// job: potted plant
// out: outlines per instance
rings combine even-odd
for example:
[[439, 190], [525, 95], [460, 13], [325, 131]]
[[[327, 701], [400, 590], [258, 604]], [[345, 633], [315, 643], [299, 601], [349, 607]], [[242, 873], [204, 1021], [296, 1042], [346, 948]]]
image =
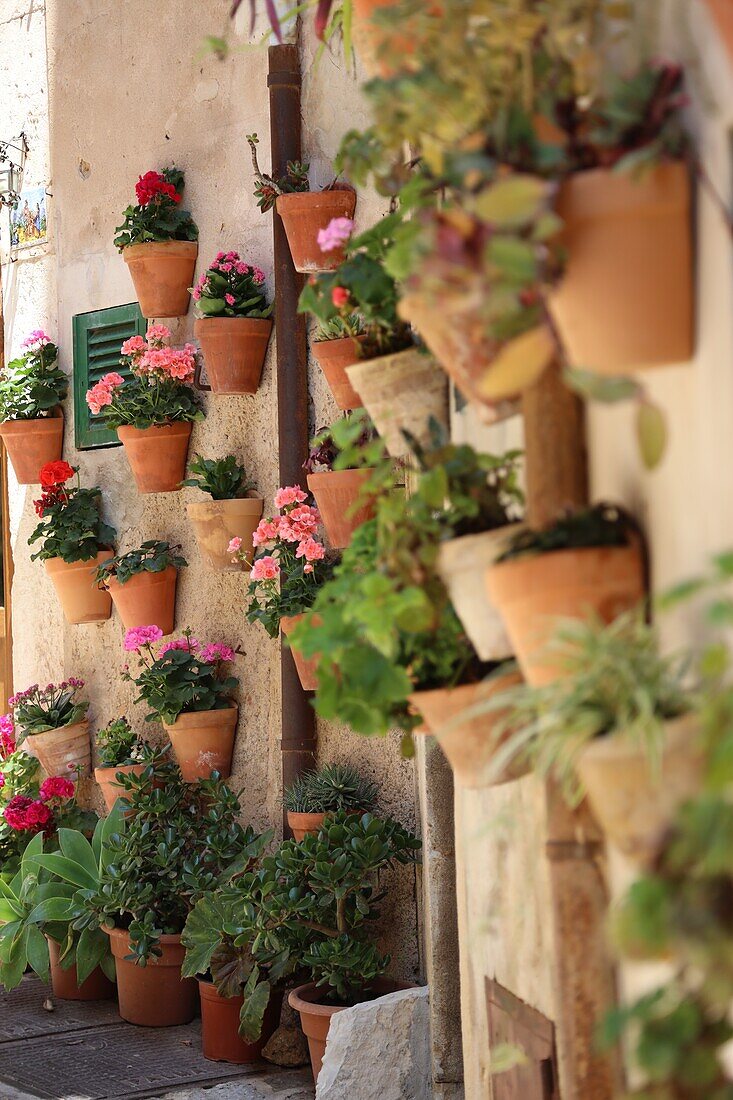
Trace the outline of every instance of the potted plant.
[[88, 927], [102, 927], [109, 936], [116, 969], [120, 1015], [133, 1024], [152, 1027], [170, 1026], [189, 1022], [197, 1011], [198, 991], [194, 980], [182, 978], [181, 967], [185, 955], [180, 938], [189, 913], [200, 897], [213, 890], [248, 863], [255, 834], [250, 827], [244, 828], [236, 821], [241, 811], [236, 797], [217, 776], [191, 785], [182, 780], [175, 765], [156, 762], [151, 776], [127, 777], [131, 812], [109, 840], [108, 851], [98, 890], [86, 900]]
[[57, 685], [49, 684], [44, 689], [35, 684], [11, 697], [8, 702], [12, 708], [19, 741], [29, 753], [37, 757], [49, 777], [89, 776], [91, 759], [87, 713], [89, 701], [79, 698], [79, 693], [84, 686], [84, 681], [75, 677], [71, 677]]
[[162, 172], [150, 171], [139, 178], [135, 188], [137, 203], [126, 208], [122, 225], [116, 228], [115, 244], [129, 268], [142, 314], [147, 318], [165, 318], [186, 315], [190, 301], [189, 288], [192, 284], [198, 248], [198, 230], [190, 214], [180, 206], [184, 181], [184, 173], [175, 167], [167, 167]]
[[362, 406], [361, 399], [349, 380], [345, 368], [356, 362], [361, 356], [361, 350], [366, 338], [362, 321], [357, 314], [350, 314], [346, 318], [334, 317], [332, 321], [318, 323], [316, 337], [311, 347], [312, 353], [322, 370], [338, 408], [345, 412]]
[[[116, 531], [100, 518], [99, 511], [102, 490], [81, 488], [77, 468], [60, 461], [47, 464], [40, 471], [42, 495], [33, 505], [41, 520], [28, 539], [29, 546], [41, 540], [41, 548], [31, 555], [31, 560], [41, 559], [54, 585], [67, 621], [72, 625], [107, 620], [111, 614], [111, 599], [107, 592], [99, 590], [94, 581], [97, 565], [107, 557], [116, 537]], [[76, 473], [78, 482], [71, 487], [67, 483]]]
[[[248, 618], [250, 623], [259, 622], [273, 639], [281, 631], [286, 638], [302, 618], [305, 611], [313, 605], [320, 587], [332, 572], [332, 563], [328, 560], [324, 545], [317, 537], [320, 518], [317, 508], [307, 503], [307, 494], [297, 485], [280, 488], [274, 496], [275, 515], [261, 520], [252, 538], [256, 552], [250, 575]], [[304, 690], [314, 690], [314, 660], [304, 662], [297, 650], [293, 650], [293, 657]], [[233, 548], [241, 561], [247, 556], [245, 551]]]
[[200, 344], [212, 391], [218, 394], [254, 394], [258, 389], [272, 326], [271, 316], [274, 305], [267, 303], [264, 272], [259, 268], [244, 262], [236, 251], [220, 252], [191, 290], [198, 316], [194, 324], [194, 333]]
[[[371, 456], [364, 448], [373, 438], [373, 430], [367, 416], [357, 413], [318, 432], [311, 445], [311, 449], [304, 465], [307, 475], [308, 490], [313, 494], [328, 540], [335, 549], [347, 547], [356, 528], [374, 516], [376, 494], [381, 489], [375, 477], [375, 466], [366, 464], [372, 461]], [[383, 447], [378, 443], [379, 456], [383, 457]]]
[[517, 756], [528, 758], [541, 776], [551, 775], [559, 782], [572, 806], [587, 794], [592, 809], [610, 840], [628, 856], [644, 863], [654, 858], [678, 807], [699, 789], [704, 774], [705, 754], [699, 718], [695, 711], [695, 696], [688, 682], [688, 657], [660, 655], [656, 631], [644, 622], [638, 610], [616, 617], [608, 625], [597, 619], [564, 622], [547, 648], [560, 675], [538, 686], [521, 685], [492, 700], [492, 705], [505, 711], [504, 725], [515, 729], [496, 756], [496, 767]]
[[[263, 511], [263, 500], [254, 490], [254, 483], [249, 478], [245, 468], [231, 454], [221, 459], [206, 459], [197, 454], [189, 467], [189, 477], [183, 482], [184, 486], [197, 488], [210, 496], [212, 500], [187, 503], [187, 513], [192, 522], [200, 552], [210, 568], [220, 571], [238, 571], [251, 569], [252, 537]], [[244, 546], [244, 556], [235, 559], [229, 546], [234, 539], [237, 551]]]
[[282, 220], [296, 271], [307, 273], [329, 270], [337, 265], [344, 256], [337, 246], [330, 255], [325, 253], [319, 243], [319, 233], [327, 229], [334, 218], [350, 222], [354, 214], [356, 203], [356, 192], [351, 186], [334, 180], [320, 192], [311, 192], [308, 177], [309, 165], [289, 162], [284, 177], [276, 179], [261, 172], [257, 160], [257, 134], [246, 136], [250, 147], [256, 185], [255, 194], [258, 205], [263, 213], [274, 207]]
[[123, 444], [139, 493], [177, 492], [185, 475], [186, 459], [193, 422], [203, 419], [204, 415], [192, 386], [195, 372], [196, 346], [187, 343], [181, 348], [170, 347], [171, 332], [165, 325], [153, 325], [148, 329], [146, 337], [136, 336], [125, 341], [121, 348], [122, 362], [133, 375], [126, 380], [117, 372], [108, 373], [86, 393], [86, 401], [93, 414], [103, 413], [108, 426], [114, 430]]
[[58, 348], [41, 329], [31, 333], [21, 346], [26, 350], [21, 357], [8, 362], [0, 374], [0, 436], [3, 440], [17, 480], [19, 484], [38, 484], [40, 469], [47, 464], [61, 459], [64, 423], [61, 405], [68, 391], [68, 376], [58, 368]]
[[377, 786], [361, 776], [349, 766], [330, 764], [318, 770], [304, 773], [284, 792], [283, 801], [287, 814], [288, 823], [296, 840], [300, 841], [308, 834], [317, 834], [323, 825], [326, 815], [342, 811], [353, 814], [373, 813], [377, 798]]
[[431, 419], [447, 427], [448, 407], [447, 380], [434, 359], [416, 346], [409, 327], [397, 314], [398, 292], [396, 281], [385, 266], [385, 258], [401, 221], [400, 215], [390, 215], [368, 231], [345, 241], [345, 258], [334, 271], [311, 277], [303, 288], [298, 307], [300, 311], [313, 314], [321, 325], [331, 325], [338, 319], [349, 325], [354, 314], [360, 318], [364, 339], [359, 346], [358, 362], [345, 368], [348, 378], [393, 457], [401, 457], [408, 452], [404, 431], [420, 441], [426, 442]]
[[99, 564], [95, 575], [99, 587], [108, 591], [126, 630], [149, 624], [157, 625], [165, 635], [172, 633], [174, 626], [178, 569], [189, 564], [180, 553], [180, 545], [171, 546], [167, 541], [147, 540], [138, 549], [106, 559]]
[[162, 633], [158, 626], [148, 625], [126, 632], [124, 648], [139, 655], [139, 670], [136, 676], [125, 670], [123, 677], [136, 685], [139, 692], [136, 702], [145, 702], [150, 708], [145, 721], [160, 720], [167, 732], [184, 779], [188, 782], [209, 777], [213, 771], [225, 778], [229, 776], [239, 708], [231, 696], [240, 682], [226, 671], [235, 658], [235, 649], [220, 643], [203, 643], [192, 637], [191, 630], [184, 631], [183, 637], [167, 642], [153, 650], [153, 644], [161, 639]]
[[142, 774], [149, 760], [148, 743], [134, 731], [126, 717], [121, 716], [96, 733], [97, 754], [99, 762], [94, 771], [95, 778], [102, 792], [107, 810], [111, 812], [118, 798], [125, 797], [125, 789], [118, 779], [121, 776]]
[[489, 597], [501, 614], [525, 679], [534, 686], [550, 682], [558, 675], [558, 668], [543, 652], [559, 618], [587, 618], [596, 615], [607, 623], [623, 612], [636, 607], [645, 596], [645, 581], [640, 534], [630, 516], [622, 510], [609, 504], [598, 504], [591, 508], [563, 515], [544, 529], [520, 531], [495, 563], [485, 573]]

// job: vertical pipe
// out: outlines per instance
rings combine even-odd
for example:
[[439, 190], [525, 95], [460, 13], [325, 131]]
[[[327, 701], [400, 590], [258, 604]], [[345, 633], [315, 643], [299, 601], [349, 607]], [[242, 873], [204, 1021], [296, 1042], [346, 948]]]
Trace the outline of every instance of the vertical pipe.
[[[306, 483], [302, 465], [307, 455], [309, 435], [308, 419], [307, 352], [305, 318], [296, 312], [303, 279], [295, 270], [281, 218], [274, 212], [273, 219], [274, 263], [275, 271], [275, 313], [279, 462], [280, 485]], [[272, 175], [277, 178], [285, 173], [287, 162], [301, 160], [301, 78], [298, 45], [275, 45], [268, 49], [268, 74]], [[315, 714], [303, 690], [290, 652], [283, 647], [281, 669], [282, 787], [288, 787], [304, 771], [314, 766], [316, 748]], [[290, 835], [284, 816], [284, 835]]]

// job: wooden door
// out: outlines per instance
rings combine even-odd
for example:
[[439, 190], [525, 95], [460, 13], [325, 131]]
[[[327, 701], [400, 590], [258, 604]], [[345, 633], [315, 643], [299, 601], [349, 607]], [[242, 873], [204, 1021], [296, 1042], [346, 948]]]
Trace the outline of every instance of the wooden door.
[[560, 1100], [557, 1081], [554, 1027], [552, 1022], [491, 979], [486, 978], [486, 991], [491, 1049], [507, 1045], [522, 1052], [524, 1059], [523, 1064], [492, 1076], [492, 1100]]

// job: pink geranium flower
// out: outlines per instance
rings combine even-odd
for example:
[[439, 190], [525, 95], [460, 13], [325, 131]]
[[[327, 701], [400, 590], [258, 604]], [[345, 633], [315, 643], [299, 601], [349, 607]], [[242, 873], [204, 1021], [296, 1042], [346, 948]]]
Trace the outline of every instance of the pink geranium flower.
[[201, 661], [208, 663], [214, 663], [218, 661], [230, 662], [235, 659], [235, 653], [233, 648], [221, 643], [210, 643], [202, 649], [199, 655]]
[[44, 346], [52, 342], [42, 329], [32, 331], [27, 338], [22, 342], [21, 347], [24, 348], [28, 348], [36, 345], [40, 346]]
[[162, 644], [158, 650], [157, 656], [161, 657], [166, 653], [172, 650], [181, 650], [195, 652], [198, 648], [200, 643], [195, 637], [188, 638], [184, 637], [179, 639], [171, 640]]
[[258, 526], [253, 534], [252, 541], [253, 546], [257, 547], [265, 543], [275, 540], [279, 534], [279, 520], [264, 519], [259, 522]]
[[287, 486], [279, 489], [275, 495], [274, 500], [274, 504], [277, 509], [282, 509], [292, 504], [305, 502], [307, 499], [307, 494], [298, 486]]
[[145, 340], [141, 335], [135, 335], [124, 342], [119, 350], [122, 356], [134, 356], [145, 351], [148, 348]]
[[146, 335], [148, 343], [156, 344], [161, 343], [171, 338], [171, 330], [165, 325], [157, 323], [149, 327]]
[[162, 630], [156, 625], [148, 625], [135, 628], [128, 630], [124, 639], [124, 650], [132, 652], [138, 652], [142, 648], [160, 640], [163, 636]]
[[311, 537], [300, 542], [296, 550], [296, 558], [305, 557], [308, 563], [318, 560], [322, 560], [325, 556], [325, 549], [324, 545]]
[[241, 548], [243, 540], [238, 536], [234, 536], [230, 541], [227, 548], [228, 552], [232, 554], [237, 553]]
[[317, 242], [322, 252], [332, 251], [343, 246], [349, 239], [354, 227], [354, 220], [344, 217], [337, 217], [330, 220], [327, 227], [318, 231]]
[[275, 557], [271, 555], [265, 555], [257, 560], [254, 564], [251, 573], [251, 581], [266, 581], [276, 579], [280, 573], [280, 567]]

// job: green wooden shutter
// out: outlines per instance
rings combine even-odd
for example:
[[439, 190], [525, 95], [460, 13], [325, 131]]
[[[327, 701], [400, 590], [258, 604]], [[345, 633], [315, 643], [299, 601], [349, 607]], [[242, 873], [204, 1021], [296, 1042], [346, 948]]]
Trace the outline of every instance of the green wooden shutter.
[[136, 334], [145, 336], [147, 323], [140, 312], [138, 302], [76, 315], [73, 319], [73, 387], [76, 448], [80, 450], [119, 445], [116, 432], [105, 427], [103, 415], [92, 415], [85, 401], [86, 392], [108, 372], [117, 371], [124, 377], [129, 377], [129, 371], [120, 365], [120, 348], [123, 342]]

